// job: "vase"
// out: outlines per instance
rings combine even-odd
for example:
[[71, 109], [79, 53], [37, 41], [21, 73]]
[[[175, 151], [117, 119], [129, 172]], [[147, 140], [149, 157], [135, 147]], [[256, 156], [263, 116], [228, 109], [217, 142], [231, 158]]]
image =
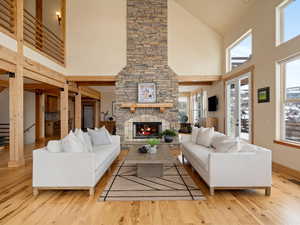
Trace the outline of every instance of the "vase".
[[152, 148], [151, 146], [149, 153], [151, 154], [155, 154], [157, 151], [157, 146], [153, 146]]
[[164, 136], [164, 140], [166, 143], [170, 143], [173, 142], [173, 137], [169, 136]]

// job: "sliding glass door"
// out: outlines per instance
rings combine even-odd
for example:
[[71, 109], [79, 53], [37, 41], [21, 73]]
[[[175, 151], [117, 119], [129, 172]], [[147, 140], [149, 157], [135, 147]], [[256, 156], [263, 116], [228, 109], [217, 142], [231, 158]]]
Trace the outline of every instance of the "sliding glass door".
[[226, 81], [226, 131], [227, 135], [234, 137], [239, 137], [251, 143], [252, 136], [251, 138], [251, 116], [252, 118], [251, 111], [252, 107], [251, 90], [251, 73], [248, 73], [233, 79]]

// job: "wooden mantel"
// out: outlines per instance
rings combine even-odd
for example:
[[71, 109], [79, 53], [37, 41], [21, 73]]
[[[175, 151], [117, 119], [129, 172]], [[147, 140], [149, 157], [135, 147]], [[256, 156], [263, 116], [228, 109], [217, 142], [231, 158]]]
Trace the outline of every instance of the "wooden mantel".
[[165, 112], [165, 109], [173, 107], [173, 103], [152, 103], [148, 104], [144, 103], [123, 103], [122, 105], [121, 103], [121, 108], [130, 108], [131, 113], [135, 113], [137, 107], [138, 108], [159, 108], [161, 113]]

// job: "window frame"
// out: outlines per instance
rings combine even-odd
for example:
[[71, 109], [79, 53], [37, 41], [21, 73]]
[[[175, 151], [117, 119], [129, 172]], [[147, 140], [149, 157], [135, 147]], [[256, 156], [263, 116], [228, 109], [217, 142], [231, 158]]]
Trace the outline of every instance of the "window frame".
[[253, 53], [253, 38], [252, 29], [250, 29], [239, 38], [226, 48], [226, 72], [230, 72], [233, 71], [231, 60], [231, 56], [230, 51], [241, 42], [247, 38], [251, 35], [252, 36], [251, 49], [251, 55], [248, 60], [247, 60], [242, 64], [239, 66], [235, 68], [237, 68], [251, 60]]
[[279, 67], [280, 75], [279, 80], [280, 78], [280, 86], [279, 90], [280, 94], [279, 117], [280, 119], [279, 132], [277, 136], [279, 137], [279, 140], [285, 143], [292, 143], [300, 146], [300, 142], [287, 139], [285, 134], [286, 130], [285, 126], [285, 105], [288, 103], [300, 103], [300, 98], [296, 99], [287, 99], [286, 88], [286, 65], [291, 62], [295, 61], [300, 60], [300, 55], [296, 55], [283, 60], [278, 63]]
[[284, 33], [285, 27], [285, 20], [284, 9], [290, 4], [294, 2], [294, 0], [284, 0], [283, 2], [279, 4], [276, 8], [276, 46], [280, 46], [280, 45], [290, 41], [291, 40], [300, 36], [300, 30], [298, 35], [290, 39], [285, 41], [285, 31]]

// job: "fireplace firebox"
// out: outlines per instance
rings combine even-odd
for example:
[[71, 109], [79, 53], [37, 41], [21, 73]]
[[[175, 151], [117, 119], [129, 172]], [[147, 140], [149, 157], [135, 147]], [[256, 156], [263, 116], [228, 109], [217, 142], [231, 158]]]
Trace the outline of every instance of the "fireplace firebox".
[[136, 139], [143, 139], [154, 138], [158, 138], [162, 128], [162, 123], [160, 122], [134, 122], [133, 125], [133, 138]]

